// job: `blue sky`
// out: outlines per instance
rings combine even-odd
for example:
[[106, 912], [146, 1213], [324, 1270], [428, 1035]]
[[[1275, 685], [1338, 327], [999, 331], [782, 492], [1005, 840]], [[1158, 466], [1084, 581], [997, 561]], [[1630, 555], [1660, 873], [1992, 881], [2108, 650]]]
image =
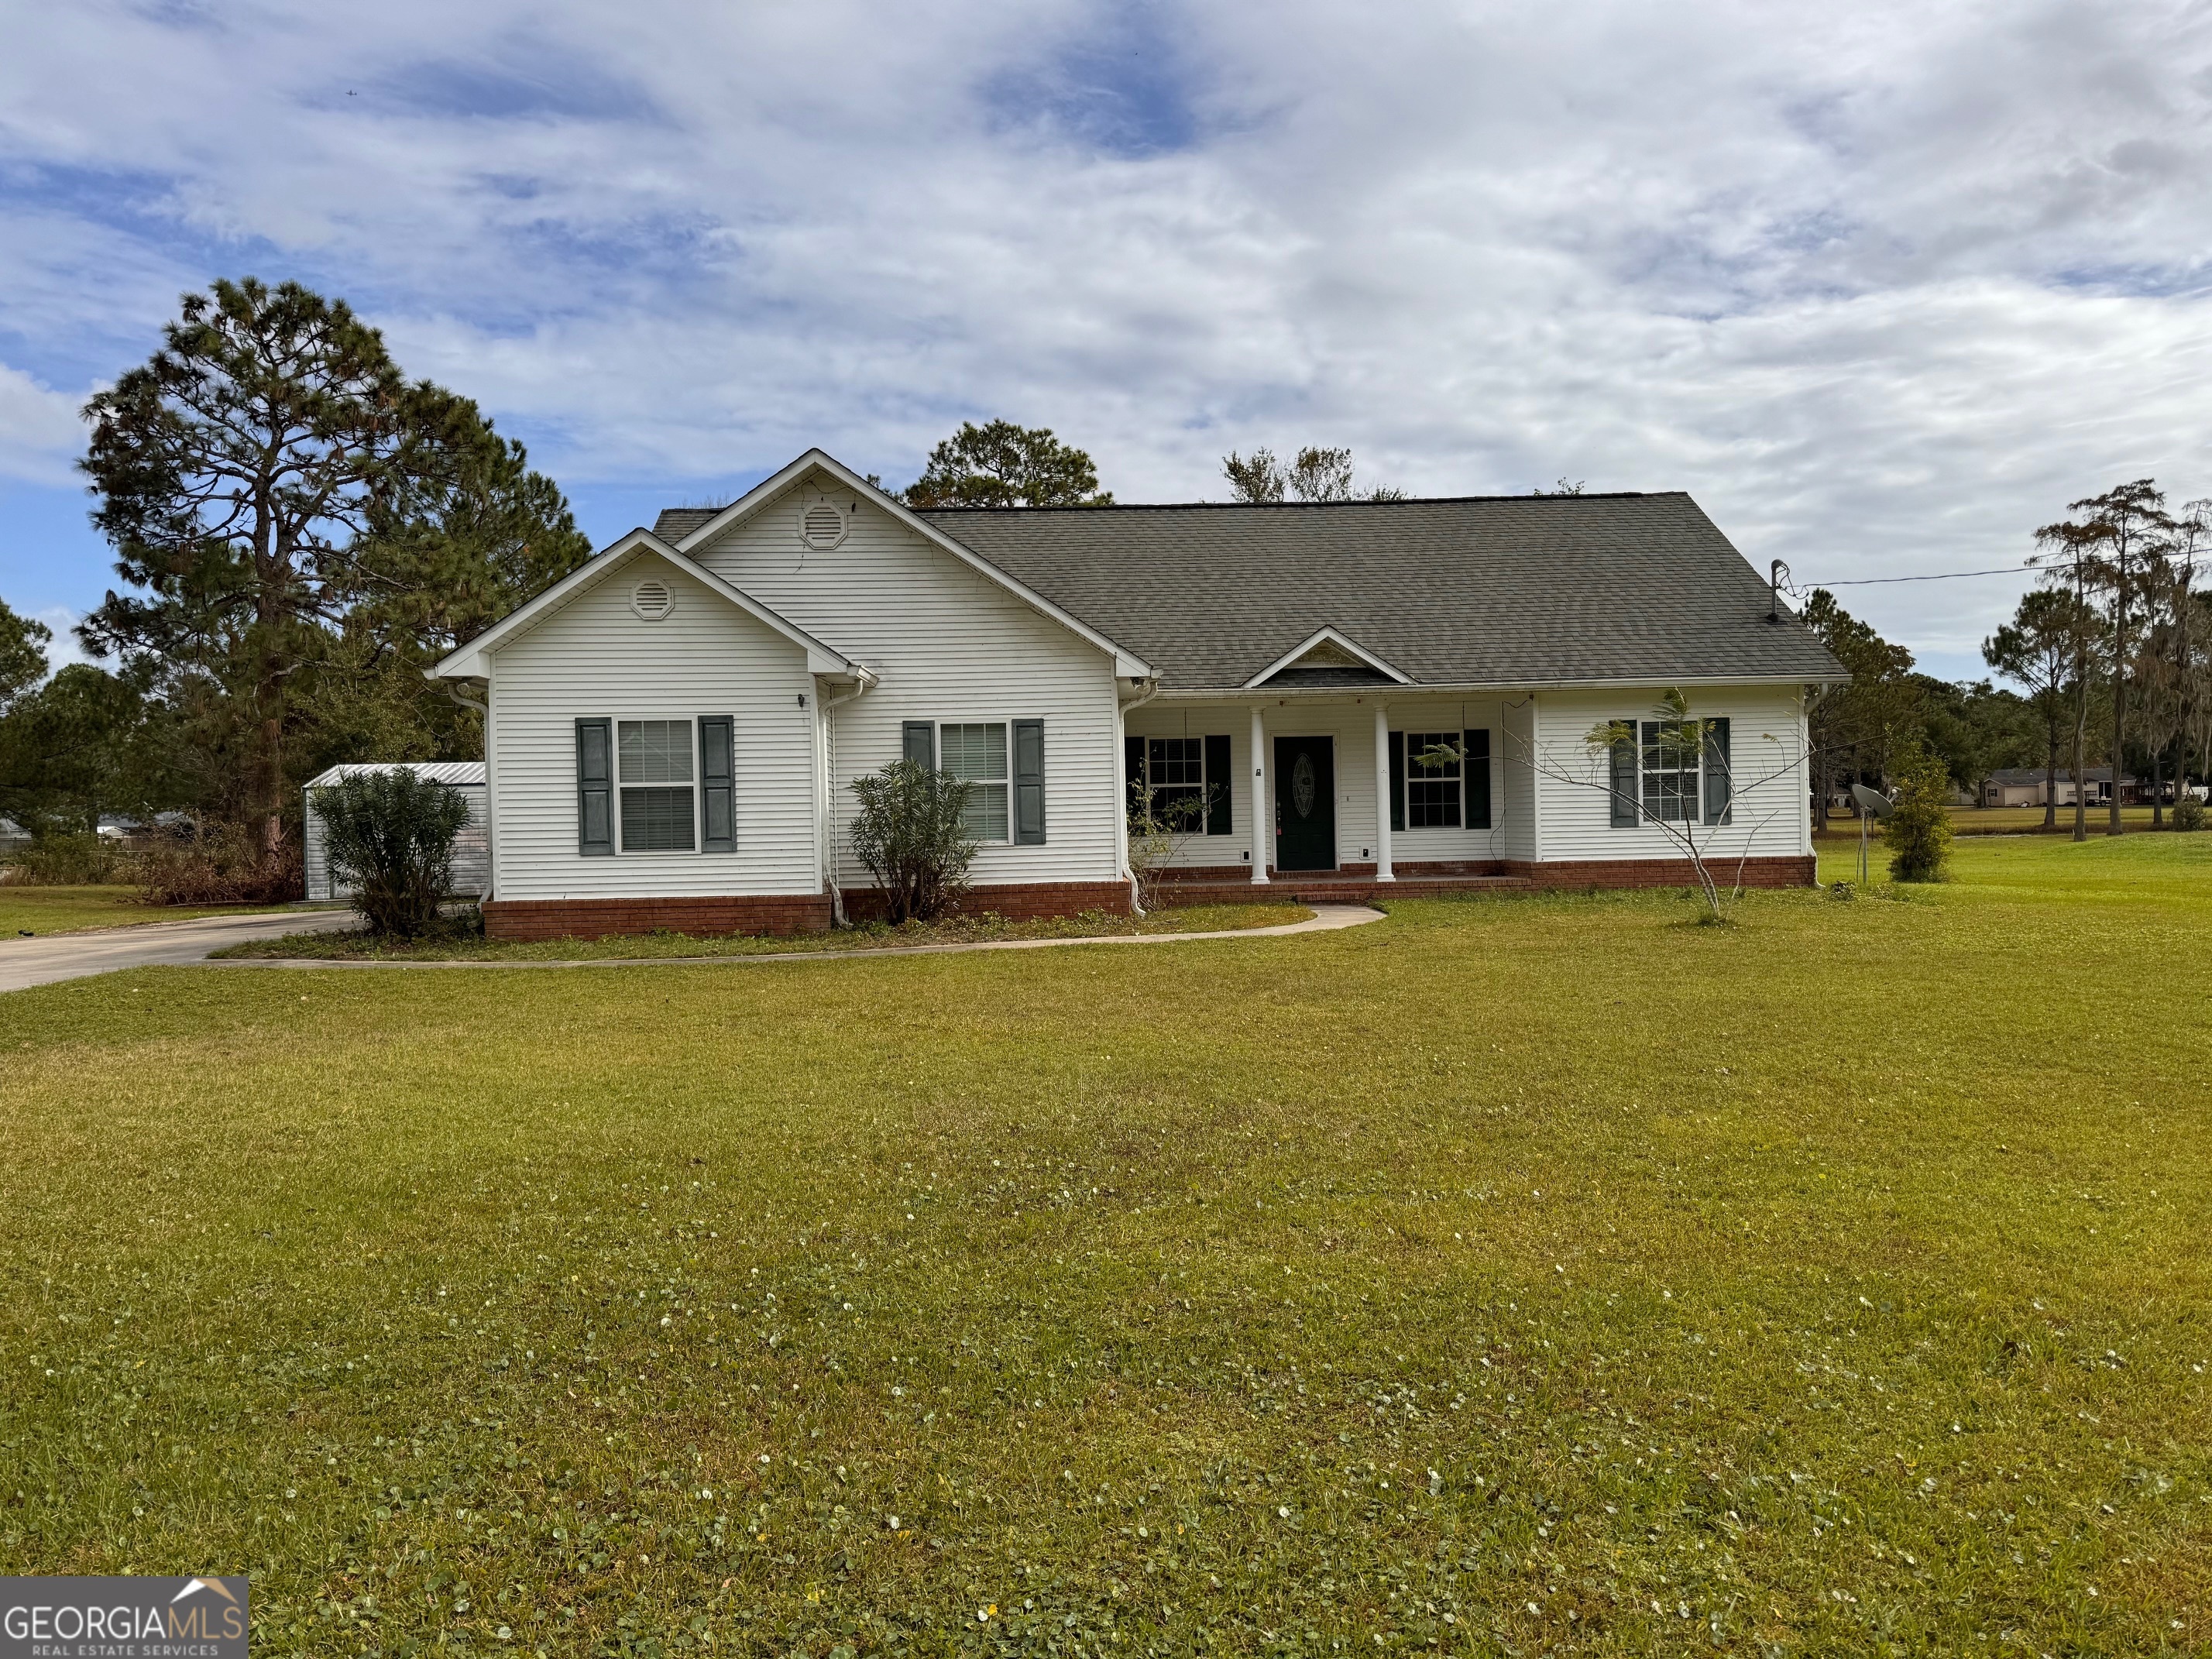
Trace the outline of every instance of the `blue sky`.
[[[1884, 577], [2015, 564], [2068, 499], [2149, 474], [2182, 499], [2209, 494], [2211, 21], [2184, 4], [1543, 5], [1095, 4], [955, 0], [940, 6], [383, 4], [0, 3], [0, 597], [65, 626], [110, 580], [71, 472], [84, 398], [150, 350], [179, 293], [222, 274], [299, 278], [347, 299], [383, 328], [403, 366], [472, 395], [563, 484], [597, 540], [671, 502], [726, 496], [814, 443], [900, 483], [958, 420], [1006, 415], [1084, 444], [1121, 500], [1219, 498], [1219, 455], [1259, 444], [1349, 443], [1367, 476], [1427, 495], [1518, 491], [1566, 476], [1600, 488], [1690, 489], [1754, 562], [1781, 556], [1805, 580]], [[1851, 587], [1844, 598], [1942, 672], [1963, 674], [2020, 584], [2001, 578]]]

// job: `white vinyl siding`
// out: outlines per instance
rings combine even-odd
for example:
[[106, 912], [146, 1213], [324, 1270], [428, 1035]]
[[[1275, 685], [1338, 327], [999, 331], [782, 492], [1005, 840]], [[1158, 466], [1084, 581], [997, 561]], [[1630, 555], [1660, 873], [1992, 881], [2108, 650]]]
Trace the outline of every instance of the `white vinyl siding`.
[[[492, 751], [496, 897], [509, 900], [611, 897], [812, 894], [821, 890], [814, 838], [814, 684], [799, 647], [665, 562], [639, 553], [497, 651], [493, 659], [492, 703], [498, 740]], [[603, 716], [617, 722], [617, 771], [623, 723], [679, 723], [687, 745], [695, 745], [698, 716], [732, 712], [737, 853], [707, 856], [696, 850], [623, 850], [614, 858], [579, 855], [575, 720]], [[670, 587], [672, 606], [659, 621], [642, 621], [630, 606], [632, 587], [648, 574]], [[696, 746], [685, 749], [685, 784], [643, 782], [622, 787], [696, 789]]]
[[801, 547], [797, 527], [802, 501], [819, 495], [811, 485], [789, 490], [714, 541], [690, 550], [702, 565], [878, 675], [877, 685], [834, 710], [834, 772], [817, 785], [832, 809], [838, 880], [863, 886], [872, 879], [851, 854], [847, 833], [855, 805], [849, 784], [902, 756], [903, 721], [960, 726], [1041, 719], [1045, 729], [1045, 845], [984, 844], [969, 872], [974, 884], [1112, 881], [1120, 872], [1117, 695], [1109, 656], [875, 507], [841, 492], [836, 501], [851, 512], [844, 540], [830, 550]]
[[[1810, 852], [1809, 799], [1802, 708], [1797, 687], [1686, 688], [1692, 718], [1724, 717], [1729, 720], [1729, 769], [1735, 783], [1729, 823], [1705, 826], [1697, 812], [1691, 826], [1700, 844], [1720, 857], [1802, 855]], [[1612, 827], [1607, 757], [1589, 752], [1585, 738], [1601, 721], [1638, 720], [1639, 747], [1644, 721], [1656, 721], [1663, 685], [1620, 692], [1546, 691], [1538, 697], [1536, 726], [1547, 770], [1566, 775], [1537, 778], [1543, 860], [1674, 859], [1681, 854], [1668, 831], [1653, 823]]]

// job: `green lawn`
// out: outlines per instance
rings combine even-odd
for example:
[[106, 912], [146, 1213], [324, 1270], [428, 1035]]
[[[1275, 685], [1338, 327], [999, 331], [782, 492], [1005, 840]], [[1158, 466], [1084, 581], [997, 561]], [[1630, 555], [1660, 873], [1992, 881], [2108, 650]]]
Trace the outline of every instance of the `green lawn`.
[[1008, 921], [987, 915], [894, 927], [881, 923], [842, 930], [778, 937], [744, 934], [694, 936], [675, 932], [525, 941], [489, 939], [457, 924], [453, 933], [407, 942], [386, 942], [364, 931], [307, 933], [240, 942], [214, 953], [226, 958], [534, 961], [624, 960], [745, 956], [887, 949], [1030, 939], [1241, 930], [1291, 924], [1310, 919], [1314, 913], [1301, 904], [1223, 904], [1158, 910], [1141, 917], [1093, 913], [1026, 921]]
[[93, 928], [103, 928], [224, 915], [255, 913], [277, 908], [265, 905], [154, 906], [142, 902], [137, 887], [124, 885], [33, 886], [0, 884], [0, 939], [18, 937], [26, 933], [40, 935]]
[[[1962, 836], [2037, 833], [2043, 831], [2045, 809], [2039, 807], [1952, 807], [1950, 816], [1954, 832]], [[2153, 810], [2148, 805], [2124, 805], [2123, 827], [2129, 831], [2151, 829]], [[2102, 836], [2109, 824], [2110, 807], [2093, 805], [2088, 809], [2087, 825], [2090, 835]], [[1832, 817], [1829, 835], [1858, 836], [1856, 819], [1841, 812]], [[2058, 833], [2070, 836], [2075, 808], [2069, 804], [2057, 809]]]
[[525, 975], [144, 969], [0, 997], [0, 1572], [250, 1571], [259, 1653], [1317, 1653], [2149, 1654], [2212, 1645], [2211, 1267], [2210, 836], [1970, 844], [1953, 886], [1844, 902], [1812, 891], [1753, 897], [1735, 929], [1695, 927], [1690, 903], [1662, 895], [1404, 903], [1376, 926], [1295, 939], [834, 962], [771, 975], [679, 968]]

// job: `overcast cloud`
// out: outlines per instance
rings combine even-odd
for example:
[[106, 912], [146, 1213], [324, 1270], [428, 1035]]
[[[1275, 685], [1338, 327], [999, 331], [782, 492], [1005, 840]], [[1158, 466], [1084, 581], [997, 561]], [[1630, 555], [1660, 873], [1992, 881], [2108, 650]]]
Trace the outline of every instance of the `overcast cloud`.
[[[1597, 489], [1688, 489], [1754, 561], [1784, 557], [1802, 579], [1888, 576], [2015, 564], [2068, 499], [2147, 473], [2183, 496], [2208, 494], [2212, 9], [2164, 4], [1535, 6], [1038, 3], [547, 6], [391, 0], [373, 7], [5, 3], [0, 27], [0, 592], [26, 610], [84, 609], [109, 580], [70, 474], [85, 394], [149, 350], [179, 291], [223, 274], [298, 277], [348, 298], [384, 329], [404, 367], [475, 396], [567, 486], [597, 540], [666, 502], [728, 495], [813, 443], [901, 483], [958, 419], [1006, 415], [1083, 443], [1121, 500], [1219, 498], [1224, 450], [1316, 441], [1352, 445], [1366, 474], [1426, 495], [1522, 491], [1565, 475]], [[2019, 591], [2004, 579], [1850, 588], [1844, 600], [1954, 674]]]

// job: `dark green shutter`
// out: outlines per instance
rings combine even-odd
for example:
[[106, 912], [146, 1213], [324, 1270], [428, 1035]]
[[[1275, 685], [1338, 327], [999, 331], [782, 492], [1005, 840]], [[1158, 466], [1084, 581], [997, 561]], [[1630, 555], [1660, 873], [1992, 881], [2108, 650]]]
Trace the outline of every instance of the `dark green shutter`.
[[1639, 821], [1638, 796], [1638, 756], [1634, 722], [1627, 722], [1627, 732], [1611, 744], [1609, 763], [1610, 827], [1637, 827]]
[[1208, 797], [1205, 834], [1211, 836], [1227, 836], [1232, 833], [1232, 817], [1231, 738], [1227, 734], [1210, 734], [1204, 738], [1204, 763]]
[[1126, 812], [1129, 819], [1133, 822], [1140, 817], [1144, 805], [1146, 770], [1145, 738], [1132, 735], [1125, 737], [1125, 787], [1127, 793]]
[[575, 721], [579, 813], [579, 851], [584, 856], [613, 856], [615, 852], [613, 817], [611, 721], [606, 719], [580, 719]]
[[1488, 830], [1492, 823], [1490, 749], [1489, 729], [1469, 729], [1463, 732], [1462, 770], [1466, 828]]
[[907, 721], [902, 723], [902, 757], [929, 769], [936, 769], [935, 726], [931, 721]]
[[1726, 716], [1705, 720], [1703, 787], [1705, 822], [1708, 824], [1729, 824], [1732, 817], [1732, 783], [1729, 722]]
[[1390, 731], [1387, 738], [1389, 753], [1390, 822], [1392, 832], [1403, 832], [1406, 828], [1406, 777], [1407, 765], [1405, 734], [1399, 731]]
[[734, 852], [733, 718], [729, 716], [702, 716], [698, 722], [699, 759], [702, 794], [702, 849], [706, 852]]
[[1012, 721], [1012, 757], [1015, 845], [1042, 845], [1046, 842], [1045, 815], [1043, 720], [1021, 720]]

